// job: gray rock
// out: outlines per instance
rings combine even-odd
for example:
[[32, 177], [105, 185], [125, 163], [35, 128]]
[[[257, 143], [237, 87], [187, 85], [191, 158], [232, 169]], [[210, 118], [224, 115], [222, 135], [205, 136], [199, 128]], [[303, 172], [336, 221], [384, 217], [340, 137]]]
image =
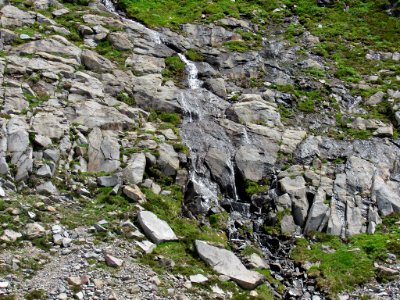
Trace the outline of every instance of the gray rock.
[[254, 253], [247, 257], [246, 257], [249, 267], [253, 269], [266, 269], [269, 267], [267, 262], [261, 257], [258, 254]]
[[400, 197], [398, 193], [400, 186], [397, 182], [389, 181], [385, 182], [381, 177], [376, 175], [374, 178], [372, 193], [372, 197], [376, 202], [380, 213], [384, 216], [391, 214], [395, 212], [400, 212]]
[[113, 187], [117, 185], [122, 183], [121, 177], [119, 175], [113, 174], [115, 175], [107, 176], [101, 176], [97, 178], [97, 184], [100, 186], [109, 187]]
[[139, 75], [152, 74], [160, 73], [165, 67], [165, 64], [164, 59], [151, 56], [144, 55], [140, 55], [132, 54], [132, 55], [128, 57], [125, 63], [126, 66], [131, 68], [135, 74]]
[[49, 165], [45, 164], [44, 164], [36, 171], [36, 175], [40, 177], [44, 177], [51, 178], [53, 174], [53, 173]]
[[[276, 106], [271, 103], [263, 101], [262, 99], [259, 99], [260, 95], [245, 95], [241, 97], [247, 96], [249, 100], [247, 101], [236, 103], [229, 108], [226, 112], [227, 117], [234, 121], [238, 123], [243, 122], [246, 124], [257, 123], [261, 122], [265, 124], [270, 127], [282, 125], [280, 121], [280, 115], [278, 111]], [[253, 97], [258, 100], [253, 100], [252, 96]]]
[[286, 215], [288, 214], [284, 215], [280, 223], [281, 231], [284, 234], [288, 234], [290, 235], [295, 233], [297, 228], [292, 215]]
[[32, 126], [35, 131], [40, 135], [50, 138], [54, 138], [58, 139], [62, 138], [69, 129], [69, 125], [66, 119], [59, 115], [54, 113], [46, 112], [38, 112], [33, 118], [32, 122]]
[[140, 203], [145, 201], [146, 199], [145, 195], [141, 192], [140, 188], [136, 185], [131, 185], [133, 186], [125, 186], [123, 190], [123, 192], [128, 198], [138, 202]]
[[144, 154], [145, 153], [134, 153], [128, 162], [127, 165], [123, 171], [123, 179], [125, 183], [130, 184], [137, 184], [142, 182], [143, 181], [143, 177], [146, 165], [146, 158]]
[[30, 223], [25, 226], [25, 234], [28, 239], [34, 239], [45, 235], [46, 231], [44, 227], [38, 223], [34, 222], [36, 223]]
[[161, 168], [161, 169], [165, 175], [170, 176], [176, 175], [177, 172], [179, 168], [179, 157], [172, 145], [164, 143], [159, 145], [159, 157], [157, 161]]
[[312, 204], [305, 226], [304, 231], [305, 234], [311, 233], [319, 231], [321, 232], [325, 227], [328, 221], [329, 217], [329, 207], [325, 204], [323, 202], [317, 201]]
[[258, 147], [251, 145], [245, 145], [240, 147], [237, 151], [235, 157], [236, 165], [243, 177], [243, 178], [258, 182], [272, 172], [272, 167], [275, 162], [277, 158], [277, 153], [279, 149], [278, 145], [270, 141], [268, 148], [262, 149]]
[[32, 25], [35, 21], [34, 16], [35, 15], [24, 11], [23, 11], [16, 7], [11, 5], [5, 5], [1, 10], [1, 15], [2, 13], [0, 20], [2, 27], [21, 27], [26, 25], [28, 26]]
[[29, 42], [21, 45], [15, 48], [15, 52], [23, 54], [33, 54], [41, 52], [47, 53], [52, 55], [56, 57], [58, 56], [62, 56], [65, 58], [69, 58], [73, 59], [76, 63], [80, 63], [80, 61], [82, 50], [70, 42], [66, 38], [57, 35], [53, 35], [52, 37], [47, 39]]
[[366, 102], [367, 105], [376, 105], [383, 101], [384, 97], [387, 94], [383, 93], [385, 92], [379, 91], [378, 92], [371, 96], [370, 96]]
[[151, 212], [147, 211], [143, 211], [139, 213], [138, 218], [139, 223], [145, 233], [154, 243], [158, 244], [169, 241], [174, 241], [179, 240], [175, 234], [168, 224], [168, 223], [163, 220], [159, 219], [156, 215]]
[[121, 113], [114, 107], [110, 107], [106, 106], [94, 101], [88, 100], [76, 104], [72, 106], [69, 112], [68, 118], [71, 123], [76, 123], [84, 125], [89, 128], [93, 128], [98, 127], [104, 130], [110, 129], [111, 130], [122, 130], [131, 128], [135, 124], [135, 120]]
[[253, 289], [264, 281], [264, 277], [260, 273], [253, 271], [249, 271], [235, 254], [228, 250], [215, 247], [210, 245], [205, 241], [195, 240], [195, 247], [201, 259], [211, 266], [217, 273], [225, 275], [230, 277], [234, 281], [238, 283], [242, 288], [249, 289]]
[[110, 72], [116, 67], [109, 60], [105, 58], [93, 51], [89, 50], [83, 50], [81, 59], [84, 66], [86, 66], [88, 69], [98, 73]]
[[227, 98], [227, 92], [225, 84], [225, 81], [221, 78], [207, 78], [209, 79], [205, 80], [204, 87], [210, 90], [211, 92], [224, 99]]
[[59, 193], [57, 189], [51, 181], [48, 181], [36, 187], [37, 192], [41, 194], [50, 195], [55, 195], [59, 194]]
[[113, 32], [108, 35], [108, 39], [110, 42], [116, 49], [121, 50], [129, 50], [133, 49], [133, 43], [130, 41], [129, 36], [127, 33], [121, 32]]
[[120, 155], [118, 139], [114, 132], [111, 131], [101, 130], [98, 128], [94, 128], [89, 135], [89, 145], [88, 154], [89, 158], [88, 169], [89, 172], [112, 172], [118, 169], [120, 165]]
[[57, 149], [46, 149], [43, 153], [43, 158], [51, 160], [56, 163], [59, 161], [60, 157], [60, 151]]

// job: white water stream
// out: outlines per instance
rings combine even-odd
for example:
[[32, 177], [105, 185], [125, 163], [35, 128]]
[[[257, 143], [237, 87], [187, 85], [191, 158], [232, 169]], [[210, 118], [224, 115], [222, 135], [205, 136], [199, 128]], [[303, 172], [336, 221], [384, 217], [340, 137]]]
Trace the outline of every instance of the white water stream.
[[[216, 183], [211, 181], [208, 177], [201, 174], [196, 165], [197, 159], [198, 161], [197, 154], [189, 146], [192, 165], [192, 169], [190, 173], [190, 179], [194, 185], [196, 185], [198, 191], [202, 196], [202, 198], [208, 202], [217, 202], [218, 198], [218, 187]], [[154, 43], [159, 44], [163, 43], [162, 38], [159, 32], [150, 29], [138, 22], [120, 16], [111, 0], [102, 0], [103, 4], [109, 12], [116, 15], [124, 22], [131, 25], [133, 30], [134, 29], [147, 34]], [[187, 79], [189, 89], [192, 90], [200, 89], [203, 83], [202, 81], [198, 79], [198, 70], [195, 63], [187, 59], [183, 54], [179, 53], [178, 55], [185, 64], [188, 78]], [[194, 122], [195, 118], [200, 121], [202, 117], [201, 110], [197, 104], [188, 104], [184, 90], [178, 100], [185, 114], [186, 118], [185, 122], [190, 123]], [[235, 182], [235, 173], [233, 161], [229, 159], [227, 162], [227, 166], [230, 172], [230, 179], [233, 191], [233, 196], [234, 200], [239, 200]], [[244, 132], [246, 140], [247, 138], [247, 132]]]

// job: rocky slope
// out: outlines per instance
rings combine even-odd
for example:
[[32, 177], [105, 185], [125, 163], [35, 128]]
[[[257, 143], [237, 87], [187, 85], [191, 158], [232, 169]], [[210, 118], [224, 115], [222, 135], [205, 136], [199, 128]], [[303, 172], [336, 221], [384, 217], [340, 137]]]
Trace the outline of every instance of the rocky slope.
[[[383, 299], [399, 299], [400, 293], [397, 278], [400, 268], [397, 258], [400, 242], [398, 214], [400, 210], [400, 143], [396, 129], [400, 121], [399, 52], [368, 51], [364, 60], [392, 68], [375, 70], [354, 82], [341, 78], [331, 60], [311, 50], [320, 44], [319, 37], [306, 30], [296, 34], [295, 44], [287, 36], [292, 24], [299, 25], [298, 16], [292, 15], [281, 25], [272, 23], [262, 30], [252, 21], [227, 17], [211, 23], [182, 24], [179, 30], [166, 28], [150, 29], [128, 18], [110, 2], [68, 3], [47, 0], [4, 2], [0, 11], [1, 65], [0, 207], [1, 239], [0, 299], [274, 299], [326, 299], [342, 292], [341, 299], [356, 299], [365, 295], [377, 295]], [[353, 293], [345, 291], [361, 284]], [[372, 288], [363, 287], [367, 281]]]

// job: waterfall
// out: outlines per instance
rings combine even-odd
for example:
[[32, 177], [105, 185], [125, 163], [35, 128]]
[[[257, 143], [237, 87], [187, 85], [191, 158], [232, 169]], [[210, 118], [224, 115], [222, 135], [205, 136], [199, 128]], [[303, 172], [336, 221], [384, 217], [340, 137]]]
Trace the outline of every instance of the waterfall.
[[158, 44], [162, 44], [162, 41], [160, 33], [156, 31], [152, 30], [148, 28], [142, 24], [133, 20], [125, 18], [119, 15], [112, 1], [110, 0], [102, 0], [102, 4], [104, 5], [108, 12], [109, 12], [116, 15], [123, 21], [130, 24], [134, 27], [147, 34], [154, 43]]
[[188, 84], [190, 89], [196, 89], [200, 88], [202, 83], [198, 78], [198, 70], [195, 64], [187, 59], [183, 54], [180, 53], [178, 54], [181, 60], [185, 63], [187, 72], [188, 74]]
[[248, 135], [247, 129], [244, 125], [243, 130], [243, 134], [242, 132], [243, 140], [244, 144], [251, 144], [251, 143], [250, 139]]

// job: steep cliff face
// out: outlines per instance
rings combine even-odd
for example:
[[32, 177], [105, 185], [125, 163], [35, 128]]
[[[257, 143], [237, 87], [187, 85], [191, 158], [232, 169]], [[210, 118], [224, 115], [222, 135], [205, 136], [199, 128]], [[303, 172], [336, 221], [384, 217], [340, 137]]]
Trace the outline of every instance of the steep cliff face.
[[[342, 292], [345, 300], [385, 291], [384, 299], [396, 299], [400, 292], [396, 281], [380, 284], [373, 280], [392, 279], [398, 276], [400, 192], [400, 142], [397, 131], [400, 120], [399, 20], [395, 17], [397, 3], [348, 1], [344, 4], [333, 1], [188, 1], [179, 5], [175, 2], [96, 1], [71, 3], [41, 0], [11, 2], [0, 9], [1, 58], [0, 213], [1, 261], [5, 271], [0, 276], [0, 299], [186, 299], [273, 299], [326, 299]], [[346, 291], [362, 285], [349, 295]]]

